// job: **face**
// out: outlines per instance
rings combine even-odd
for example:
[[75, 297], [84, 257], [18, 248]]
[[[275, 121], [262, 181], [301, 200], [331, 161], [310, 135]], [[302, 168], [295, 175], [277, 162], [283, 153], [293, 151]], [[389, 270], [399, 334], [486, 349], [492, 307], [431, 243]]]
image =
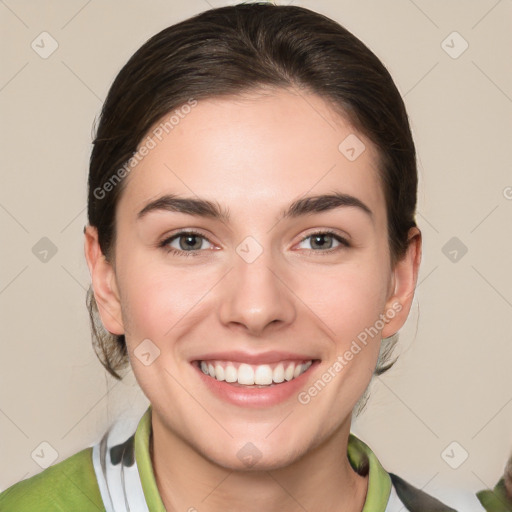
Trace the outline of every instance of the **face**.
[[112, 332], [126, 335], [131, 364], [140, 386], [153, 405], [154, 420], [173, 437], [182, 440], [203, 457], [229, 468], [243, 468], [249, 460], [258, 461], [258, 467], [273, 468], [285, 466], [341, 431], [348, 435], [351, 411], [369, 383], [377, 361], [381, 338], [395, 333], [403, 324], [412, 299], [410, 272], [390, 267], [385, 201], [377, 170], [378, 156], [371, 142], [334, 113], [317, 95], [299, 96], [285, 90], [270, 94], [200, 101], [169, 130], [153, 137], [154, 145], [127, 177], [116, 215], [117, 234], [114, 266], [105, 265], [93, 281], [103, 323]]

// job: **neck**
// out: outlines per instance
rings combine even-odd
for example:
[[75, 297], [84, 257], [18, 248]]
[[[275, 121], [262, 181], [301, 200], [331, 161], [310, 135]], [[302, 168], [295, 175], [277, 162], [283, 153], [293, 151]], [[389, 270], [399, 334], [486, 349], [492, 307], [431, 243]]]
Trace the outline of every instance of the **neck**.
[[351, 466], [346, 455], [350, 425], [350, 419], [326, 441], [286, 467], [265, 471], [235, 471], [221, 467], [204, 457], [160, 423], [153, 413], [152, 426], [152, 441], [153, 449], [151, 454], [156, 483], [166, 511], [215, 512], [230, 510], [243, 510], [249, 512], [275, 512], [284, 510], [302, 512], [360, 512], [364, 506], [369, 477], [358, 475]]

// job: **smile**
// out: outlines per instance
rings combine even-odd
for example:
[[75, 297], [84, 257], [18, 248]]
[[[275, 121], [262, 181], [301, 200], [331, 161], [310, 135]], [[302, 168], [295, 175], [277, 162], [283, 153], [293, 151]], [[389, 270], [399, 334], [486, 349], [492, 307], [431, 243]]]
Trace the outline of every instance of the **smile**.
[[266, 387], [291, 381], [297, 378], [309, 369], [314, 360], [288, 361], [277, 362], [272, 364], [253, 365], [244, 363], [218, 360], [203, 360], [198, 362], [199, 367], [204, 374], [220, 382], [226, 382], [234, 385], [249, 386], [259, 386]]

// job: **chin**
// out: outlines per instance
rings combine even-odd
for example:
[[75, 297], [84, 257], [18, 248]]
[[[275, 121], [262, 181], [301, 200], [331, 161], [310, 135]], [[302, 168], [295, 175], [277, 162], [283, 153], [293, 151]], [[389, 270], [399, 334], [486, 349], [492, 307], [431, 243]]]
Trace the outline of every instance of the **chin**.
[[198, 454], [218, 466], [231, 471], [253, 472], [278, 470], [287, 467], [299, 460], [308, 450], [308, 446], [303, 437], [300, 446], [296, 446], [290, 436], [278, 437], [271, 442], [264, 437], [269, 433], [268, 432], [260, 437], [252, 436], [252, 440], [244, 440], [243, 438], [229, 439], [215, 446], [198, 446]]
[[249, 442], [240, 448], [234, 457], [226, 457], [226, 455], [210, 458], [211, 462], [227, 470], [239, 472], [252, 472], [275, 471], [289, 466], [296, 461], [298, 457], [294, 457], [289, 454], [265, 454], [253, 444]]

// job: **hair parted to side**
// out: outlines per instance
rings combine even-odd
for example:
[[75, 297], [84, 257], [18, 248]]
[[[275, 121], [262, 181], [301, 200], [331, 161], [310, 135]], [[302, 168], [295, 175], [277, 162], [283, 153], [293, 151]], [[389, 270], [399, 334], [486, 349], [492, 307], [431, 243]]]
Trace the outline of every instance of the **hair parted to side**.
[[[131, 158], [152, 127], [167, 114], [190, 101], [282, 88], [318, 95], [376, 146], [380, 158], [379, 171], [387, 208], [389, 244], [392, 266], [403, 257], [408, 245], [408, 230], [416, 225], [417, 175], [415, 148], [404, 103], [388, 71], [376, 56], [358, 39], [334, 20], [308, 9], [296, 6], [278, 6], [263, 1], [211, 9], [169, 27], [150, 38], [129, 60], [114, 80], [103, 106], [90, 159], [88, 186], [88, 222], [97, 229], [100, 247], [109, 262], [115, 261], [116, 209], [126, 180], [119, 180], [119, 171]], [[125, 336], [107, 332], [100, 319], [92, 288], [88, 289], [86, 301], [91, 320], [93, 343], [98, 358], [111, 375], [118, 379], [122, 378], [119, 372], [129, 366]], [[375, 374], [381, 374], [391, 367], [390, 355], [399, 337], [395, 335], [383, 340]], [[116, 173], [119, 184], [108, 187]]]

